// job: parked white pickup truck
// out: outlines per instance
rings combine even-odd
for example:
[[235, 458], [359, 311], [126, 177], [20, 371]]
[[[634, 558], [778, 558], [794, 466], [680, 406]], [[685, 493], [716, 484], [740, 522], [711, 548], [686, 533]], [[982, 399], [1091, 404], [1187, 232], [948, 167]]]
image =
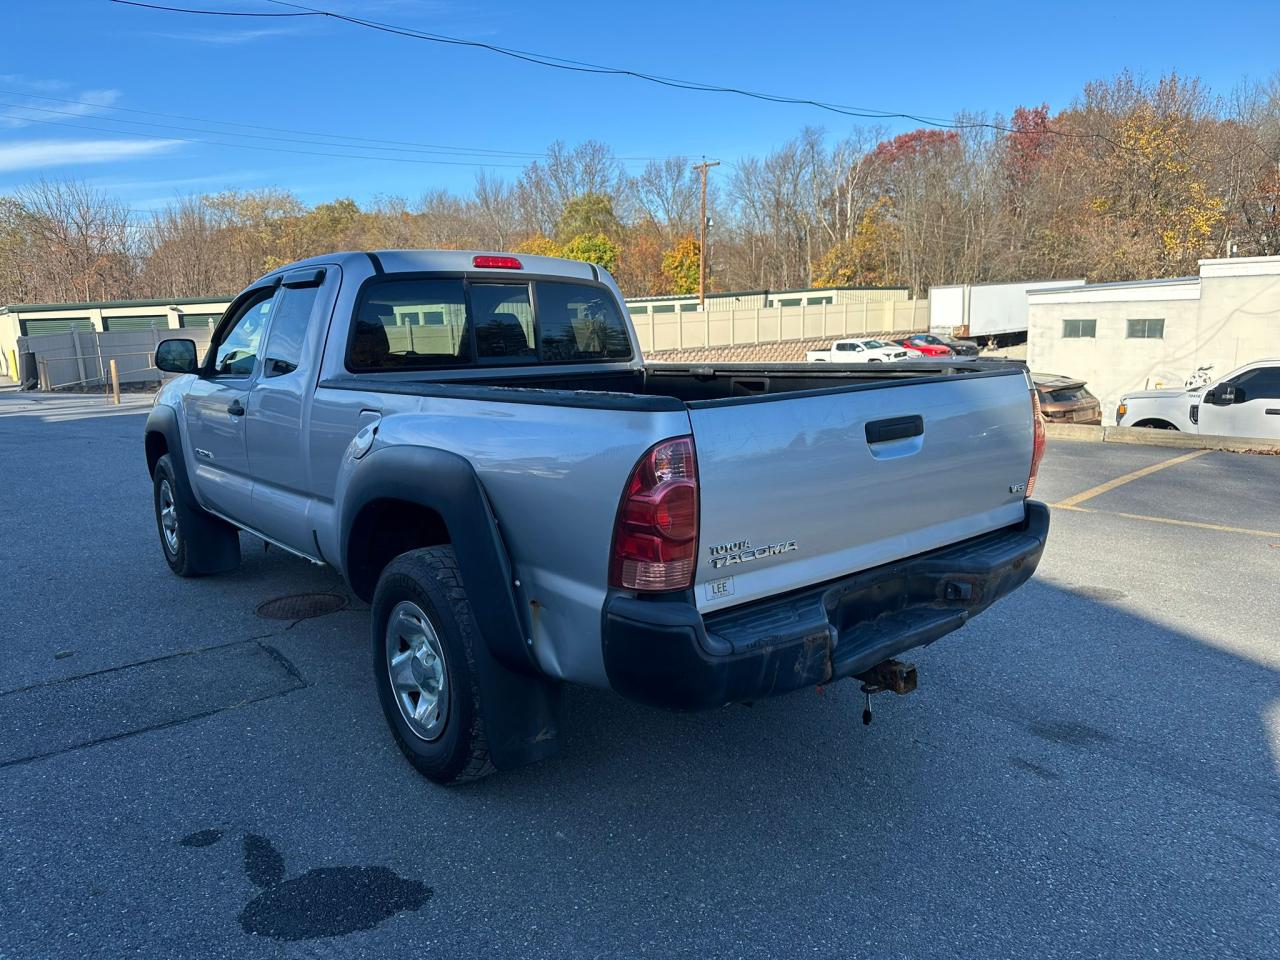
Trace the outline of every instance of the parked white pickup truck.
[[[590, 684], [647, 703], [683, 709], [721, 706], [856, 677], [867, 692], [912, 690], [915, 669], [893, 658], [948, 635], [1032, 576], [1048, 536], [1048, 509], [1031, 498], [1045, 441], [1027, 370], [1012, 364], [922, 362], [894, 370], [862, 366], [647, 364], [613, 278], [590, 263], [450, 250], [334, 253], [275, 270], [237, 296], [219, 323], [203, 361], [191, 339], [165, 339], [156, 349], [156, 367], [171, 373], [146, 424], [145, 448], [163, 557], [178, 576], [211, 575], [239, 565], [241, 530], [341, 572], [354, 594], [370, 604], [372, 684], [396, 741], [416, 768], [438, 783], [456, 782], [547, 756], [556, 749], [560, 684]], [[815, 511], [823, 501], [858, 502], [857, 510]]]
[[1116, 424], [1123, 427], [1150, 427], [1217, 436], [1280, 439], [1280, 358], [1255, 361], [1237, 369], [1202, 388], [1157, 390], [1129, 393], [1121, 399], [1116, 412]]
[[811, 362], [867, 363], [890, 362], [919, 359], [923, 356], [922, 352], [874, 339], [842, 339], [834, 342], [828, 350], [807, 351], [806, 360]]

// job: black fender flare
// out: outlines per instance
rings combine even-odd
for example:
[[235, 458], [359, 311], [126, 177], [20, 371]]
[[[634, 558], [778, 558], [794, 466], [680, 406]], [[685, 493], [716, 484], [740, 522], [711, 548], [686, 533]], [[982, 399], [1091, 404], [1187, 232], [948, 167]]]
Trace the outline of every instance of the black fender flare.
[[433, 510], [444, 520], [482, 637], [496, 658], [511, 669], [528, 673], [539, 672], [528, 644], [513, 590], [513, 572], [489, 500], [470, 462], [457, 454], [436, 448], [397, 445], [382, 447], [356, 463], [345, 487], [340, 515], [340, 555], [348, 580], [350, 537], [355, 519], [367, 505], [378, 499], [402, 500]]
[[[163, 436], [172, 464], [180, 494], [185, 497], [189, 504], [196, 504], [182, 451], [181, 433], [176, 412], [172, 407], [164, 404], [157, 404], [152, 409], [147, 419], [144, 430], [144, 437], [157, 433]], [[148, 476], [152, 474], [154, 466], [148, 452]]]
[[560, 688], [541, 673], [527, 640], [513, 588], [512, 568], [490, 502], [469, 460], [439, 448], [394, 445], [378, 448], [353, 466], [341, 497], [339, 548], [344, 572], [350, 584], [348, 556], [352, 526], [363, 508], [379, 499], [394, 499], [413, 503], [438, 513], [446, 525], [482, 642], [473, 652], [493, 762], [500, 768], [510, 768], [552, 755], [558, 750], [557, 723]]

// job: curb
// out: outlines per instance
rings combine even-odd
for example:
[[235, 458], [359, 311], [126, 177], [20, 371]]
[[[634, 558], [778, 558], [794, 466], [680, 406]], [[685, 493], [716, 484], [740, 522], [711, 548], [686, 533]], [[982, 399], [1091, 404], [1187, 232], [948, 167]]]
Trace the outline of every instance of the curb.
[[1187, 434], [1175, 430], [1071, 424], [1045, 423], [1046, 437], [1087, 442], [1122, 443], [1188, 449], [1198, 449], [1269, 455], [1280, 455], [1280, 441], [1257, 438], [1245, 438]]

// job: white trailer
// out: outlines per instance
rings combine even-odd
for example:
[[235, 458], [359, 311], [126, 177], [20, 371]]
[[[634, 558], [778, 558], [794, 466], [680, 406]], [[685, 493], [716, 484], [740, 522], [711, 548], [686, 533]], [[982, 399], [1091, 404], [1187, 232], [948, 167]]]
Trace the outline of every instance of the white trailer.
[[1032, 291], [1085, 285], [1086, 280], [1076, 279], [1010, 283], [993, 283], [934, 286], [929, 289], [930, 332], [958, 335], [978, 339], [1013, 334], [1026, 334], [1028, 327], [1027, 292]]

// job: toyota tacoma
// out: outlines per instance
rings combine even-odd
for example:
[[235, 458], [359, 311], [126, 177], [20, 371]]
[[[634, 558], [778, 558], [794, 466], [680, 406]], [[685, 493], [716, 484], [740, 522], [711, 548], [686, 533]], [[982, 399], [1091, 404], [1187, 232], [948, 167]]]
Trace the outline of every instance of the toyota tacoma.
[[447, 784], [549, 756], [558, 748], [557, 702], [564, 683], [590, 684], [654, 706], [704, 709], [859, 677], [866, 693], [914, 687], [914, 669], [894, 658], [952, 632], [1032, 576], [1046, 541], [1049, 511], [1031, 498], [1045, 439], [1032, 383], [1021, 365], [934, 361], [905, 364], [646, 364], [614, 280], [594, 265], [553, 258], [453, 251], [391, 251], [326, 255], [276, 269], [234, 298], [201, 359], [192, 340], [166, 339], [156, 349], [156, 366], [170, 374], [145, 425], [145, 448], [163, 557], [178, 576], [216, 575], [239, 564], [241, 531], [341, 573], [353, 594], [371, 604], [372, 677], [387, 723], [404, 754], [426, 777]]

